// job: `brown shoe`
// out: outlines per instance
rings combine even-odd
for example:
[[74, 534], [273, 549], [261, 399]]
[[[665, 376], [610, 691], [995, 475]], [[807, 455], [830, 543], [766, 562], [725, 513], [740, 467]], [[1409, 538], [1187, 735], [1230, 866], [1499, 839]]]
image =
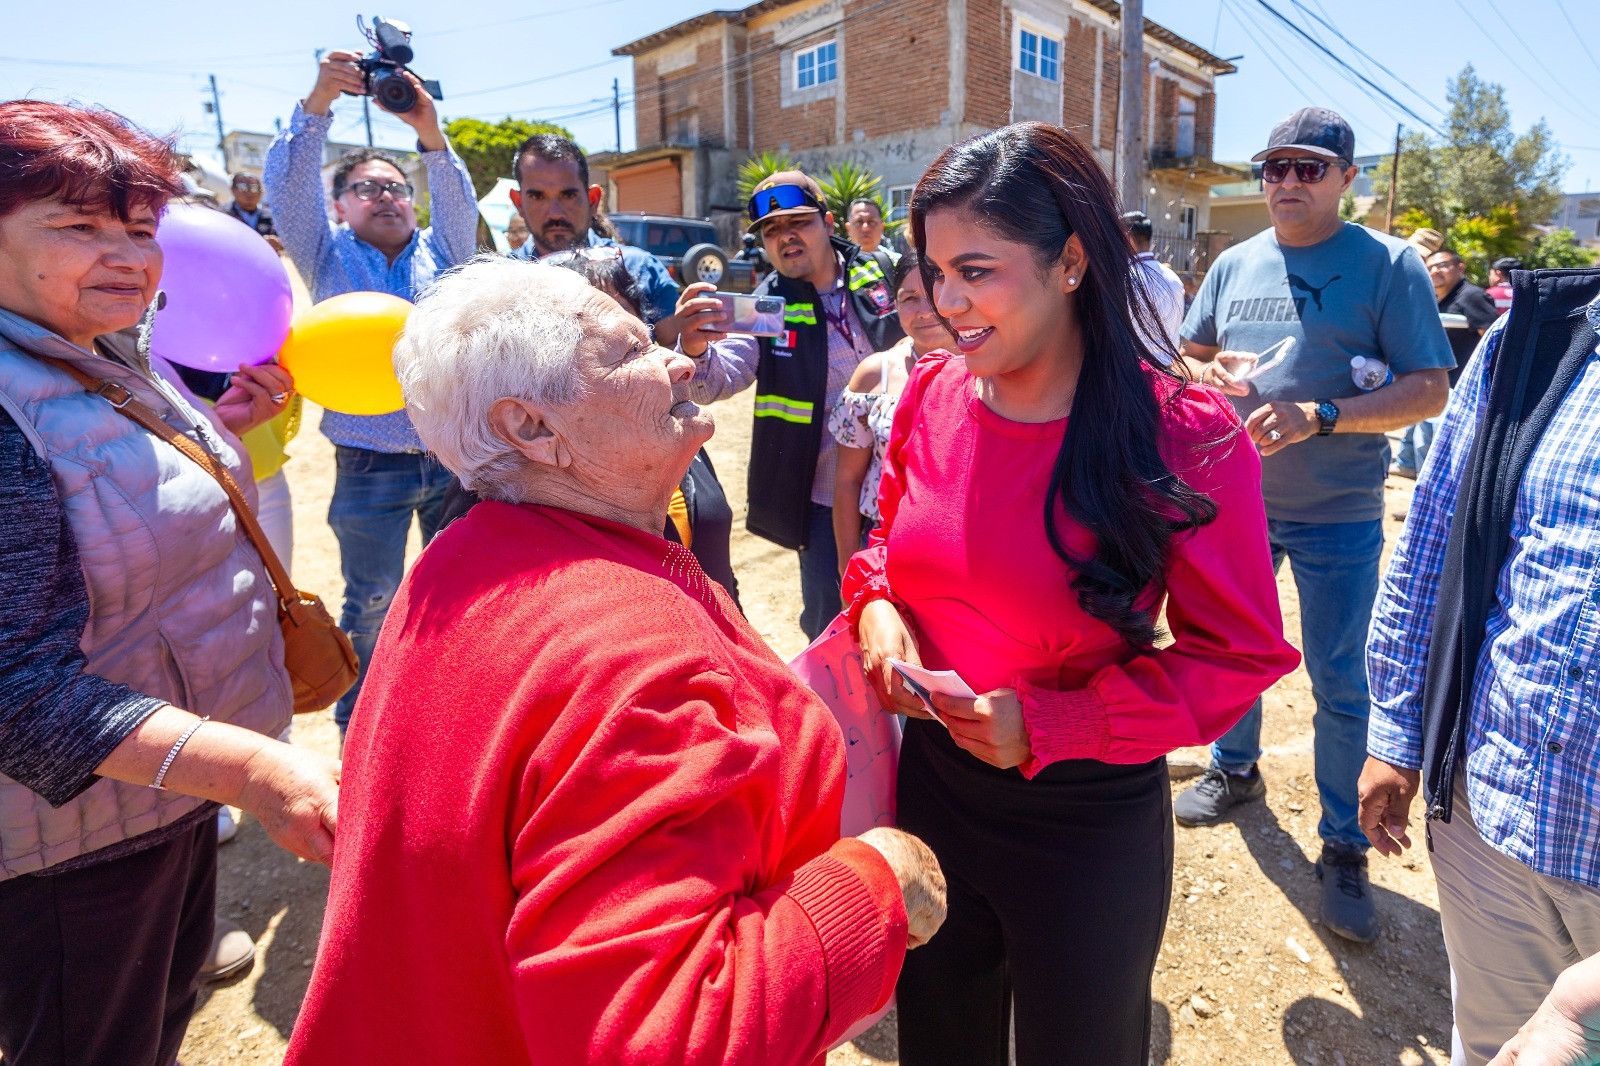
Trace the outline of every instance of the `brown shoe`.
[[210, 983], [225, 981], [247, 970], [255, 959], [255, 945], [249, 934], [236, 924], [219, 916], [215, 921], [215, 929], [210, 953], [198, 976], [201, 982]]

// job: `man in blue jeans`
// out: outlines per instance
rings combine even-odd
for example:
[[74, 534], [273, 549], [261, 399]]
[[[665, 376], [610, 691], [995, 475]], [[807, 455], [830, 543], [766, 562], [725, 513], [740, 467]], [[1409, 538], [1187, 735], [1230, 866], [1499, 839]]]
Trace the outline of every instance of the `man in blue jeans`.
[[[282, 243], [318, 302], [351, 291], [382, 291], [411, 300], [440, 272], [466, 261], [475, 251], [477, 204], [466, 165], [448, 148], [432, 99], [411, 74], [417, 106], [396, 116], [417, 131], [419, 152], [429, 175], [433, 226], [418, 231], [409, 181], [390, 156], [374, 150], [351, 151], [339, 164], [332, 177], [333, 221], [325, 209], [322, 169], [332, 105], [341, 93], [365, 94], [356, 54], [334, 50], [323, 60], [313, 89], [295, 110], [289, 126], [269, 147], [264, 179]], [[319, 428], [336, 445], [337, 471], [328, 520], [340, 544], [345, 593], [340, 625], [349, 634], [365, 673], [383, 618], [403, 576], [405, 544], [415, 514], [425, 544], [437, 531], [449, 474], [428, 455], [404, 411], [378, 416], [357, 416], [328, 411]], [[334, 708], [342, 737], [361, 687], [361, 680]]]
[[[1277, 124], [1266, 149], [1258, 154], [1273, 228], [1223, 252], [1207, 275], [1182, 328], [1182, 353], [1197, 378], [1229, 395], [1263, 457], [1262, 483], [1275, 566], [1288, 559], [1299, 591], [1305, 661], [1315, 700], [1315, 775], [1321, 801], [1321, 918], [1331, 931], [1367, 943], [1379, 933], [1366, 872], [1367, 840], [1358, 823], [1357, 783], [1365, 757], [1369, 698], [1365, 665], [1365, 640], [1378, 584], [1388, 432], [1434, 416], [1443, 410], [1454, 360], [1439, 320], [1429, 277], [1415, 249], [1396, 239], [1339, 219], [1339, 201], [1355, 177], [1353, 132], [1343, 118], [1325, 109], [1307, 107]], [[1260, 700], [1214, 745], [1212, 767], [1174, 802], [1174, 817], [1183, 826], [1214, 825], [1238, 804], [1265, 795], [1259, 768], [1262, 704]], [[1377, 379], [1357, 384], [1352, 359], [1382, 363]], [[1279, 343], [1290, 345], [1281, 360], [1257, 357]]]

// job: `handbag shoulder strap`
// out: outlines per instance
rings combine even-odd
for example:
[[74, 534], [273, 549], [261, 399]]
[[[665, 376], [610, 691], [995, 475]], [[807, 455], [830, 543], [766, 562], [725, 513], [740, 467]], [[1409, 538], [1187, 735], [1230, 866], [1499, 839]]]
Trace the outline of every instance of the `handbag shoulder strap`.
[[206, 470], [223, 488], [241, 525], [263, 561], [269, 578], [278, 596], [280, 609], [298, 620], [302, 601], [281, 561], [272, 547], [231, 472], [209, 452], [189, 437], [174, 428], [141, 402], [124, 386], [114, 381], [96, 378], [75, 365], [53, 357], [35, 356], [39, 360], [70, 375], [87, 391], [106, 399], [118, 412], [164, 441]]

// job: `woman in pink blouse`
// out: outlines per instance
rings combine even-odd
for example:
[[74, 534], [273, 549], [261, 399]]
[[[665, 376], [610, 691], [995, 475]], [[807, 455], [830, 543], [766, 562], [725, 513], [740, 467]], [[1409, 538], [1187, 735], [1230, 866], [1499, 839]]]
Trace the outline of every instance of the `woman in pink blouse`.
[[[915, 367], [896, 414], [883, 467], [880, 526], [849, 566], [844, 591], [872, 682], [887, 705], [907, 715], [898, 794], [900, 825], [930, 843], [948, 878], [948, 918], [940, 937], [907, 961], [898, 985], [901, 1060], [905, 1065], [1005, 1063], [1013, 1008], [1018, 1062], [1142, 1066], [1148, 1059], [1150, 978], [1169, 904], [1173, 844], [1165, 753], [1216, 738], [1299, 659], [1283, 637], [1259, 485], [1259, 460], [1225, 398], [1190, 382], [1140, 339], [1133, 314], [1158, 338], [1155, 309], [1138, 284], [1112, 189], [1092, 153], [1063, 128], [1025, 122], [947, 148], [913, 193], [912, 223], [930, 293], [961, 354], [934, 353]], [[959, 673], [979, 698], [934, 697], [931, 711], [886, 663], [890, 657]], [[1156, 627], [1163, 607], [1171, 642]]]

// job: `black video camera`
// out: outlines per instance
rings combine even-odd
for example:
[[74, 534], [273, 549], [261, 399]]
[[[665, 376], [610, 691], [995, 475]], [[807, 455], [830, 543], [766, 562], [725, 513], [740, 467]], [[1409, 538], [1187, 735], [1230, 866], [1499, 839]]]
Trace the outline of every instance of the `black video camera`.
[[[415, 88], [403, 75], [414, 56], [410, 43], [411, 32], [407, 24], [374, 16], [369, 30], [358, 15], [358, 25], [374, 50], [360, 59], [357, 65], [364, 75], [367, 93], [385, 110], [395, 114], [407, 113], [416, 106], [418, 98]], [[422, 80], [423, 89], [435, 100], [442, 99], [443, 93], [436, 80]]]

